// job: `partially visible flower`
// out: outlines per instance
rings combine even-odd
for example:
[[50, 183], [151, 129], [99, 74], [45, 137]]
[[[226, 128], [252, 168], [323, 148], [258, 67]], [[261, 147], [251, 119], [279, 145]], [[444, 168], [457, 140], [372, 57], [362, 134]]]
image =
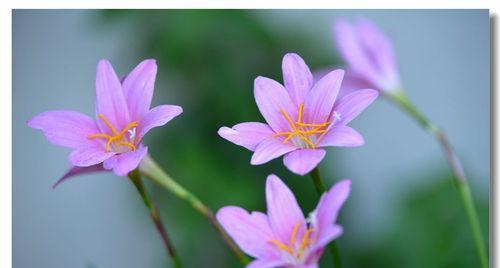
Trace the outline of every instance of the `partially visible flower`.
[[400, 89], [400, 83], [398, 70], [394, 50], [391, 40], [373, 23], [365, 19], [359, 19], [356, 24], [352, 24], [344, 20], [338, 20], [333, 27], [334, 39], [340, 54], [347, 64], [346, 74], [346, 78], [349, 82], [344, 86], [347, 91], [354, 89], [369, 88], [390, 92]]
[[34, 117], [27, 122], [30, 127], [41, 130], [47, 139], [54, 144], [74, 149], [69, 156], [70, 163], [74, 166], [62, 179], [78, 174], [99, 171], [103, 168], [108, 170], [112, 169], [116, 175], [124, 176], [137, 167], [142, 159], [147, 153], [147, 149], [141, 141], [145, 134], [154, 127], [162, 126], [182, 112], [182, 108], [174, 105], [161, 105], [150, 109], [157, 69], [156, 60], [146, 60], [142, 62], [120, 82], [111, 65], [107, 60], [102, 60], [98, 63], [96, 78], [96, 121], [84, 114], [75, 111], [65, 110], [57, 110], [44, 112]]
[[344, 72], [340, 70], [331, 71], [317, 82], [313, 83], [313, 77], [308, 67], [299, 55], [291, 53], [284, 56], [282, 65], [284, 82], [284, 88], [280, 83], [265, 77], [256, 78], [254, 84], [254, 93], [257, 105], [267, 124], [254, 122], [239, 123], [231, 128], [225, 127], [220, 128], [218, 132], [220, 136], [236, 144], [244, 147], [254, 152], [250, 163], [254, 165], [263, 164], [284, 154], [284, 165], [296, 174], [303, 175], [314, 169], [324, 157], [326, 152], [320, 148], [328, 146], [341, 146], [350, 147], [363, 145], [364, 141], [362, 136], [355, 130], [346, 125], [358, 115], [379, 96], [376, 90], [368, 89], [358, 90], [337, 101], [337, 95], [340, 88]]
[[246, 267], [258, 268], [277, 267], [316, 267], [326, 245], [333, 240], [339, 237], [343, 232], [342, 227], [336, 224], [337, 217], [341, 207], [349, 196], [351, 181], [346, 179], [337, 183], [327, 192], [323, 194], [315, 210], [306, 219], [293, 194], [287, 186], [276, 175], [268, 175], [266, 187], [267, 215], [260, 212], [248, 212], [240, 207], [230, 206], [221, 208], [217, 213], [217, 219], [228, 233], [243, 251], [256, 259]]

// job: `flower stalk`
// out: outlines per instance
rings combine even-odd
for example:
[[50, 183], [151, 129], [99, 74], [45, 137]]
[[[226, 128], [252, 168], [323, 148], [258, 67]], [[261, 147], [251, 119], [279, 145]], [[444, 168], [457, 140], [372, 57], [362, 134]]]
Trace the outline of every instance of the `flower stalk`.
[[443, 131], [427, 119], [413, 104], [407, 97], [403, 90], [398, 90], [393, 92], [382, 92], [384, 96], [397, 105], [404, 111], [417, 121], [419, 125], [437, 140], [440, 145], [452, 172], [456, 180], [454, 180], [463, 203], [472, 233], [479, 261], [482, 268], [487, 268], [489, 267], [487, 255], [482, 232], [479, 222], [479, 220], [467, 179], [460, 160]]
[[153, 160], [151, 156], [146, 155], [139, 166], [141, 173], [147, 178], [158, 184], [179, 198], [190, 204], [193, 208], [204, 216], [219, 233], [223, 240], [242, 264], [246, 264], [250, 261], [245, 254], [240, 250], [217, 221], [212, 211], [193, 194], [187, 190], [173, 179]]
[[[320, 197], [325, 191], [325, 187], [321, 179], [320, 173], [318, 167], [315, 167], [310, 173], [311, 177], [317, 193]], [[335, 241], [332, 241], [329, 245], [328, 247], [332, 255], [333, 259], [334, 267], [337, 268], [341, 268], [342, 264], [339, 250], [337, 245]]]
[[172, 242], [169, 237], [165, 228], [162, 222], [157, 209], [148, 195], [145, 190], [142, 182], [140, 173], [138, 169], [137, 169], [129, 173], [129, 177], [141, 196], [144, 203], [149, 210], [151, 218], [157, 229], [165, 245], [168, 254], [171, 258], [175, 268], [181, 268], [182, 265], [174, 247]]

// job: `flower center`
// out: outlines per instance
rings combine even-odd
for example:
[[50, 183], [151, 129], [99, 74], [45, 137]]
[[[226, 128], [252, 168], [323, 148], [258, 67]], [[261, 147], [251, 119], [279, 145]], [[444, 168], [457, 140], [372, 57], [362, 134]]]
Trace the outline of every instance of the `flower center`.
[[[136, 128], [138, 126], [138, 122], [134, 121], [128, 124], [124, 129], [119, 132], [117, 130], [103, 114], [99, 114], [98, 117], [103, 121], [113, 134], [112, 136], [108, 134], [104, 133], [99, 133], [91, 134], [86, 138], [91, 139], [101, 138], [106, 140], [105, 150], [108, 152], [112, 150], [118, 152], [123, 152], [131, 150], [134, 151], [136, 150], [135, 142], [135, 138]], [[128, 150], [123, 151], [122, 147], [126, 147]], [[129, 133], [129, 137], [125, 137], [127, 133]]]
[[[283, 145], [290, 141], [295, 145], [302, 147], [315, 149], [316, 148], [321, 139], [327, 131], [329, 125], [333, 123], [333, 121], [326, 121], [322, 123], [316, 124], [310, 123], [306, 123], [302, 122], [304, 107], [304, 103], [299, 106], [298, 118], [295, 122], [290, 116], [284, 109], [280, 109], [280, 113], [283, 115], [291, 127], [292, 131], [286, 131], [280, 132], [275, 134], [274, 137], [282, 136], [286, 136], [283, 140]], [[339, 116], [335, 111], [333, 116], [337, 115]], [[334, 120], [338, 117], [334, 117]], [[298, 139], [294, 138], [297, 137]]]
[[274, 239], [267, 241], [271, 244], [275, 245], [278, 249], [283, 251], [287, 253], [297, 261], [301, 261], [304, 254], [308, 247], [315, 242], [314, 236], [310, 236], [314, 233], [314, 228], [308, 228], [300, 240], [297, 240], [297, 236], [298, 230], [301, 224], [299, 221], [295, 226], [290, 237], [289, 245], [278, 240]]

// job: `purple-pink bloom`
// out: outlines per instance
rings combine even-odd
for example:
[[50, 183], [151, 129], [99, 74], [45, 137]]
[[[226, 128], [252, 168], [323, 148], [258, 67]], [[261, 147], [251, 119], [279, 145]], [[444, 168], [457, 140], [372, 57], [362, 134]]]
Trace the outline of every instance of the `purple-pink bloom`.
[[287, 186], [276, 175], [269, 175], [266, 182], [266, 192], [267, 214], [255, 211], [250, 213], [240, 207], [232, 206], [223, 207], [216, 214], [217, 219], [232, 238], [245, 253], [256, 259], [247, 266], [253, 268], [288, 267], [316, 267], [326, 245], [333, 240], [339, 237], [343, 232], [342, 227], [336, 224], [337, 217], [341, 207], [349, 195], [351, 182], [347, 178], [336, 184], [327, 192], [322, 195], [316, 208], [306, 219], [293, 194]]
[[393, 46], [391, 40], [373, 23], [365, 19], [359, 19], [356, 24], [352, 24], [344, 20], [338, 20], [333, 26], [334, 39], [340, 54], [347, 64], [345, 89], [348, 90], [366, 88], [373, 88], [387, 92], [391, 92], [400, 89], [400, 84], [399, 75]]
[[41, 130], [47, 139], [53, 144], [74, 149], [69, 156], [70, 163], [75, 167], [63, 179], [76, 174], [98, 171], [102, 168], [113, 171], [117, 176], [124, 176], [137, 167], [142, 159], [147, 153], [147, 147], [142, 144], [141, 140], [148, 131], [155, 127], [162, 126], [182, 112], [182, 107], [173, 105], [161, 105], [150, 109], [157, 69], [156, 60], [144, 60], [127, 75], [121, 83], [110, 63], [106, 60], [101, 60], [97, 66], [96, 83], [96, 110], [97, 120], [79, 112], [68, 110], [56, 110], [44, 112], [34, 117], [27, 122], [30, 127]]
[[346, 125], [360, 114], [378, 95], [377, 90], [367, 89], [359, 90], [345, 96], [338, 101], [337, 98], [344, 72], [343, 70], [334, 70], [322, 77], [318, 82], [314, 83], [310, 70], [301, 57], [297, 54], [289, 53], [284, 56], [282, 66], [283, 72], [284, 86], [274, 80], [263, 77], [256, 77], [254, 84], [254, 94], [257, 105], [267, 124], [255, 122], [240, 123], [231, 128], [225, 127], [220, 128], [218, 132], [220, 136], [236, 144], [244, 147], [254, 152], [250, 164], [257, 165], [262, 164], [280, 156], [285, 155], [283, 160], [288, 169], [297, 174], [303, 175], [314, 169], [324, 157], [326, 152], [322, 147], [331, 146], [341, 146], [350, 147], [364, 145], [364, 139], [358, 132]]

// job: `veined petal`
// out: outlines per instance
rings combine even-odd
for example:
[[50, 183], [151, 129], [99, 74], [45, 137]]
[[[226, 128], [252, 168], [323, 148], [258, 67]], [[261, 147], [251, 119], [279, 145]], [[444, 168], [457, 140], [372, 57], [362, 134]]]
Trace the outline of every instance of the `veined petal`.
[[326, 151], [322, 149], [300, 149], [289, 153], [284, 156], [283, 160], [286, 167], [291, 171], [297, 174], [302, 176], [308, 173], [318, 165], [320, 161], [325, 157]]
[[282, 155], [287, 153], [298, 149], [298, 148], [288, 143], [284, 145], [281, 140], [277, 138], [268, 138], [257, 145], [254, 152], [252, 156], [251, 163], [253, 165], [258, 165], [263, 164]]
[[246, 266], [246, 268], [266, 268], [283, 267], [287, 267], [288, 262], [285, 261], [281, 258], [271, 258], [269, 259], [257, 259], [253, 261]]
[[155, 107], [147, 112], [140, 120], [138, 129], [139, 133], [139, 138], [142, 138], [147, 132], [153, 128], [161, 126], [165, 124], [183, 112], [182, 107], [174, 105], [161, 105]]
[[350, 127], [342, 125], [338, 125], [331, 128], [320, 141], [319, 144], [320, 147], [328, 146], [349, 147], [354, 147], [364, 145], [364, 140], [362, 136], [357, 131]]
[[104, 162], [104, 169], [113, 169], [113, 172], [118, 176], [127, 176], [129, 172], [130, 172], [138, 167], [141, 161], [146, 155], [148, 150], [147, 147], [141, 145], [137, 150], [125, 153], [119, 154], [105, 161]]
[[73, 151], [69, 156], [69, 160], [72, 165], [82, 167], [86, 167], [95, 165], [101, 163], [116, 154], [115, 152], [106, 152], [103, 145], [97, 144], [96, 145], [79, 148]]
[[328, 120], [331, 113], [342, 82], [344, 71], [339, 69], [331, 72], [326, 75], [319, 80], [308, 94], [305, 101], [304, 115], [306, 119], [305, 122], [318, 124], [326, 122]]
[[254, 82], [254, 93], [256, 102], [259, 109], [268, 124], [275, 132], [286, 131], [291, 131], [291, 126], [282, 112], [286, 112], [294, 121], [297, 117], [298, 111], [284, 87], [277, 82], [271, 79], [263, 77], [257, 77]]
[[325, 227], [333, 225], [336, 222], [338, 214], [341, 208], [347, 199], [350, 193], [351, 181], [348, 179], [344, 179], [332, 186], [330, 190], [322, 195], [315, 210], [317, 224], [320, 234]]
[[307, 94], [313, 85], [313, 77], [309, 68], [304, 61], [300, 56], [294, 53], [289, 53], [284, 56], [282, 64], [282, 68], [284, 83], [285, 87], [288, 92], [291, 99], [297, 107], [304, 102]]
[[67, 180], [74, 177], [81, 175], [94, 173], [98, 172], [107, 171], [103, 168], [102, 164], [98, 164], [96, 165], [85, 167], [79, 167], [75, 166], [69, 169], [52, 187], [52, 188], [56, 188], [58, 185]]
[[303, 213], [290, 189], [275, 175], [268, 175], [266, 183], [266, 197], [268, 221], [272, 230], [277, 239], [283, 242], [289, 243], [294, 228], [298, 223], [300, 226], [297, 233], [297, 237], [302, 237], [305, 231], [305, 221]]
[[35, 129], [40, 129], [48, 140], [52, 143], [61, 146], [72, 148], [74, 149], [82, 147], [91, 146], [97, 142], [88, 139], [89, 135], [100, 132], [94, 120], [89, 117], [88, 116], [78, 112], [66, 110], [56, 110], [54, 111], [50, 111], [44, 112], [34, 117], [27, 122], [27, 125]]
[[219, 135], [225, 139], [233, 143], [244, 147], [252, 151], [254, 151], [258, 144], [264, 140], [274, 135], [274, 131], [266, 124], [257, 122], [246, 122], [235, 125], [231, 128], [225, 127], [221, 127], [218, 132]]
[[340, 116], [340, 120], [335, 122], [335, 124], [345, 125], [355, 118], [369, 105], [378, 97], [378, 91], [371, 89], [361, 89], [356, 91], [345, 96], [336, 103], [334, 109]]
[[155, 59], [149, 59], [143, 61], [139, 64], [127, 75], [123, 81], [122, 86], [125, 98], [127, 102], [131, 120], [138, 121], [142, 115], [146, 114], [150, 108], [151, 102], [153, 96], [155, 80], [157, 72], [157, 65]]
[[[112, 126], [118, 130], [122, 129], [130, 122], [130, 118], [127, 104], [120, 81], [108, 60], [102, 60], [98, 63], [96, 78], [96, 105], [97, 114], [103, 114]], [[109, 127], [102, 120], [98, 120], [98, 124], [102, 132], [111, 133]]]
[[221, 224], [231, 237], [242, 250], [249, 255], [256, 258], [269, 258], [277, 255], [277, 251], [269, 241], [274, 238], [268, 223], [267, 217], [265, 214], [258, 212], [253, 212], [250, 214], [245, 210], [241, 208], [233, 206], [222, 207], [217, 213], [216, 218]]

